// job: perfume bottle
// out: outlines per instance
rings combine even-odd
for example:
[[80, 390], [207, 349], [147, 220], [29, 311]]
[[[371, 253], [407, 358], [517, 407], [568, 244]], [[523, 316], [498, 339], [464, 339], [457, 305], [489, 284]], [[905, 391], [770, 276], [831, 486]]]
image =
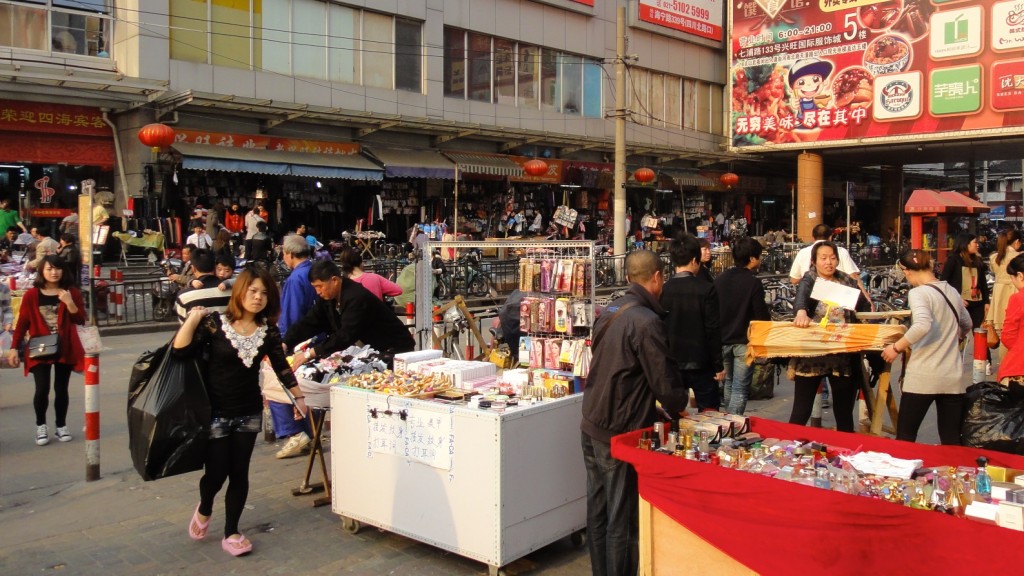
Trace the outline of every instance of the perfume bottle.
[[986, 502], [991, 502], [991, 479], [987, 472], [986, 466], [987, 464], [987, 458], [983, 456], [977, 458], [976, 462], [978, 466], [978, 471], [975, 480], [975, 493]]
[[640, 439], [638, 447], [643, 450], [651, 450], [651, 446], [652, 442], [651, 440], [650, 433], [644, 430]]

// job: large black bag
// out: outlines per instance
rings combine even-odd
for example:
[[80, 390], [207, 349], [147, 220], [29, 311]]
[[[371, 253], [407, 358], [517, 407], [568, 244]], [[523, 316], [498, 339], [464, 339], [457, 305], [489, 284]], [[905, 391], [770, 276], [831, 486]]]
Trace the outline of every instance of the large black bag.
[[971, 386], [967, 389], [966, 412], [964, 423], [962, 427], [962, 443], [966, 446], [987, 449], [1020, 455], [1024, 455], [1024, 387], [1012, 381], [1008, 387], [994, 382], [982, 382]]
[[776, 384], [777, 366], [774, 362], [755, 362], [750, 369], [753, 371], [750, 389], [748, 396], [748, 400], [759, 400], [770, 399], [774, 397], [774, 389]]
[[134, 365], [129, 385], [128, 410], [129, 445], [134, 466], [143, 479], [148, 481], [203, 469], [211, 415], [209, 400], [200, 368], [196, 360], [178, 358], [169, 352], [170, 343], [156, 350], [142, 354]]

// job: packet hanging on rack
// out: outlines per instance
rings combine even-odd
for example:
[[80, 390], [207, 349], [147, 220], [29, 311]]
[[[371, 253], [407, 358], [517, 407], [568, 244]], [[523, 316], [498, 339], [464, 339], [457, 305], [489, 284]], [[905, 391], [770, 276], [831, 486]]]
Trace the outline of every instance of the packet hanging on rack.
[[551, 339], [546, 339], [544, 349], [544, 368], [556, 370], [560, 369], [560, 364], [559, 359], [561, 352], [562, 339], [553, 338]]
[[520, 303], [520, 332], [532, 332], [531, 306], [532, 298], [523, 298]]
[[591, 323], [588, 310], [587, 303], [582, 301], [572, 301], [572, 307], [573, 327], [590, 327]]
[[533, 285], [533, 261], [530, 259], [524, 259], [520, 261], [519, 268], [519, 289], [524, 292], [532, 291]]
[[531, 363], [531, 357], [534, 338], [527, 336], [522, 336], [519, 340], [519, 353], [518, 357], [520, 366], [529, 366]]
[[569, 329], [569, 311], [570, 303], [567, 298], [558, 298], [555, 302], [555, 318], [554, 331], [561, 333], [566, 333]]
[[550, 260], [544, 260], [541, 264], [540, 291], [544, 293], [548, 293], [552, 291], [552, 278], [554, 271], [554, 261]]

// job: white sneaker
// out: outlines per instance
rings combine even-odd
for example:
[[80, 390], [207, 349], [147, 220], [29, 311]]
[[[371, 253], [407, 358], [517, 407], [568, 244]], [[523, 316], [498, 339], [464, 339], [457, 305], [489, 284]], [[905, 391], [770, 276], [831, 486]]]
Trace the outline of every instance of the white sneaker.
[[72, 440], [72, 436], [70, 435], [69, 430], [67, 426], [61, 427], [56, 427], [55, 437], [61, 442], [68, 442]]
[[310, 437], [305, 432], [301, 432], [290, 437], [283, 447], [275, 454], [275, 458], [282, 459], [303, 455], [301, 454], [306, 453], [311, 441]]
[[48, 444], [49, 440], [48, 428], [45, 424], [37, 427], [36, 442], [37, 445], [42, 446]]

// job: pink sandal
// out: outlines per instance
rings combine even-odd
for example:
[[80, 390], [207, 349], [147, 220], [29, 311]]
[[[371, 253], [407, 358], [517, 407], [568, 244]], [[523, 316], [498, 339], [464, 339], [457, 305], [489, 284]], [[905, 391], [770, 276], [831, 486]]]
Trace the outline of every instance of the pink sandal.
[[222, 541], [222, 549], [233, 556], [237, 557], [251, 552], [252, 548], [252, 543], [243, 536], [245, 535], [237, 534], [232, 536], [224, 538]]
[[206, 522], [199, 521], [199, 505], [197, 505], [189, 526], [189, 535], [194, 540], [202, 540], [206, 536], [209, 524], [209, 517]]

